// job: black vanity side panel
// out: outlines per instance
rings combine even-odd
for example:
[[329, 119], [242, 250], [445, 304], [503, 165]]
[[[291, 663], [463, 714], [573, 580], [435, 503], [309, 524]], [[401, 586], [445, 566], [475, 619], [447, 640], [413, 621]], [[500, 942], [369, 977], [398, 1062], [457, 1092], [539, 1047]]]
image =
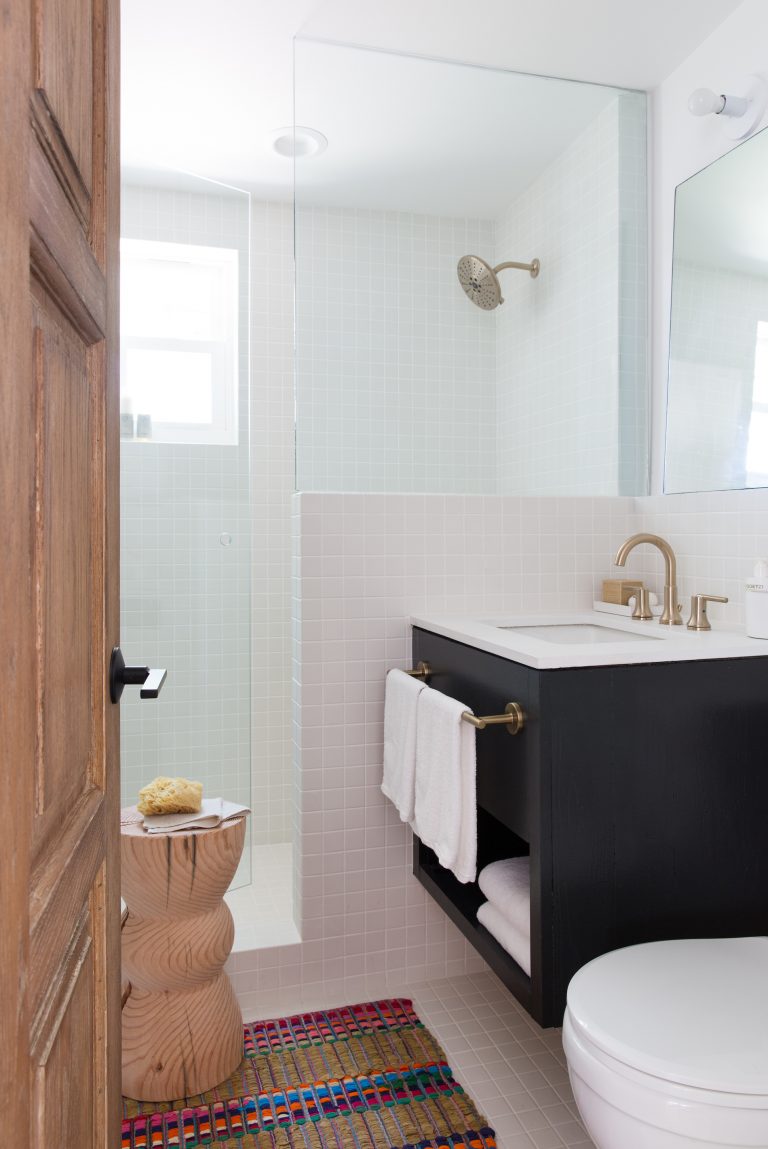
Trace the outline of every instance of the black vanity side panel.
[[541, 707], [547, 718], [552, 760], [553, 924], [555, 935], [554, 998], [564, 1004], [568, 980], [584, 963], [609, 950], [640, 942], [677, 938], [768, 934], [768, 658], [755, 658], [550, 671], [541, 672]]

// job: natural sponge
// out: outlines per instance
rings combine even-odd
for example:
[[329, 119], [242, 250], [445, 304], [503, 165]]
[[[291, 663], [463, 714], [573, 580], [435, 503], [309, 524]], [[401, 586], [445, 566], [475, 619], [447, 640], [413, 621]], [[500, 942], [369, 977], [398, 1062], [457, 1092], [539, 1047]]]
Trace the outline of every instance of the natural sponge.
[[159, 776], [140, 790], [137, 808], [142, 815], [154, 815], [178, 813], [198, 813], [201, 809], [203, 788], [202, 783], [188, 780], [182, 777], [172, 778]]

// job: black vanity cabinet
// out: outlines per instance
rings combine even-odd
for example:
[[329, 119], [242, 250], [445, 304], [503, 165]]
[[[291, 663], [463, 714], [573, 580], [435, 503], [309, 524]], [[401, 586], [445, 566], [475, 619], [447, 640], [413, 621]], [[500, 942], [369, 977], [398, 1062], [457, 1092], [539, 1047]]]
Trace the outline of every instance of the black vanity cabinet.
[[461, 885], [416, 838], [414, 842], [414, 873], [532, 1015], [544, 1027], [561, 1024], [569, 979], [586, 961], [621, 946], [661, 939], [768, 934], [768, 657], [546, 670], [540, 671], [415, 627], [412, 658], [430, 664], [429, 685], [466, 703], [478, 715], [502, 713], [507, 702], [518, 701], [527, 716], [523, 731], [512, 737], [502, 725], [477, 731], [478, 869], [498, 858], [531, 854], [531, 978], [475, 919], [484, 898], [476, 884]]

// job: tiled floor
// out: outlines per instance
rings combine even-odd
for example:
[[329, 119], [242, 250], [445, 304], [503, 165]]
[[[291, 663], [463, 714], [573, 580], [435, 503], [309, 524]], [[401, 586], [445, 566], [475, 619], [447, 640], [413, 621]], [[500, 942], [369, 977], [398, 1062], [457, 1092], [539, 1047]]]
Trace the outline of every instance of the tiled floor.
[[224, 897], [235, 919], [235, 938], [233, 953], [296, 943], [301, 940], [293, 918], [293, 863], [291, 842], [250, 847], [252, 882], [229, 891]]
[[387, 996], [412, 997], [417, 1012], [441, 1043], [456, 1075], [496, 1131], [500, 1149], [562, 1149], [567, 1146], [591, 1149], [592, 1145], [580, 1122], [570, 1089], [559, 1030], [542, 1030], [517, 1003], [491, 971], [414, 985], [367, 983], [364, 998], [358, 986], [342, 1000], [317, 1000], [295, 992], [271, 990], [263, 996], [256, 993], [240, 999], [244, 1014], [248, 1020], [340, 1005]]

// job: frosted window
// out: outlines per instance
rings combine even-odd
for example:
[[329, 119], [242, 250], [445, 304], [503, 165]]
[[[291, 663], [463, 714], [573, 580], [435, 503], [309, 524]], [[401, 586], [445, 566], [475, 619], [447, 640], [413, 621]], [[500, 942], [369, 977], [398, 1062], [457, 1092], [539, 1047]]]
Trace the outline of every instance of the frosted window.
[[142, 436], [161, 442], [237, 444], [237, 334], [238, 252], [232, 249], [124, 239], [121, 244], [121, 408], [133, 415]]
[[184, 423], [211, 424], [213, 419], [212, 387], [213, 383], [212, 358], [211, 353], [176, 350], [144, 350], [130, 347], [126, 353], [126, 373], [133, 382], [131, 391], [137, 410], [150, 412], [154, 422], [177, 422], [182, 415]]

